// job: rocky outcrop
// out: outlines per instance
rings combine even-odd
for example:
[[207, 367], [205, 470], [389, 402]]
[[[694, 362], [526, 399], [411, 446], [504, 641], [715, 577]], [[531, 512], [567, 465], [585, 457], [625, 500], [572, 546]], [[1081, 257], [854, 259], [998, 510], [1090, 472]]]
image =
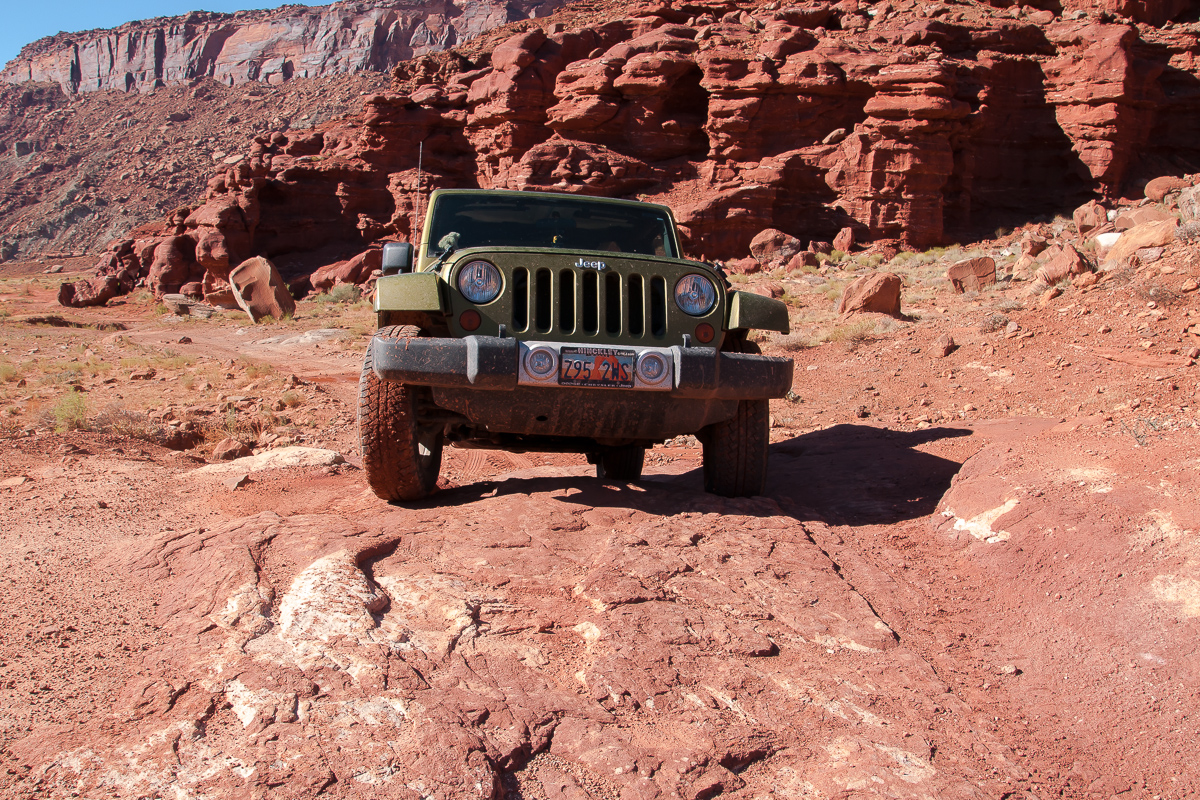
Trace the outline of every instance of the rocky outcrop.
[[[1200, 123], [1200, 31], [1194, 25], [1138, 23], [1137, 19], [1175, 14], [1170, 3], [1078, 4], [1064, 10], [817, 2], [781, 7], [724, 3], [677, 5], [665, 2], [625, 9], [625, 18], [521, 25], [489, 50], [432, 53], [397, 66], [392, 91], [365, 96], [357, 113], [308, 128], [259, 135], [248, 153], [224, 158], [200, 205], [162, 228], [157, 235], [190, 237], [207, 293], [224, 291], [228, 265], [257, 254], [271, 257], [341, 248], [322, 265], [346, 260], [385, 239], [414, 239], [424, 196], [435, 187], [483, 187], [645, 197], [673, 207], [688, 251], [699, 258], [744, 258], [755, 235], [771, 228], [814, 250], [817, 242], [878, 243], [922, 249], [1008, 221], [1059, 213], [1089, 199], [1141, 195], [1148, 179], [1200, 170], [1200, 145], [1192, 133]], [[1100, 205], [1093, 223], [1106, 224]]]
[[563, 3], [558, 0], [519, 0], [507, 3], [484, 0], [418, 2], [414, 0], [376, 0], [372, 2], [341, 2], [322, 7], [284, 6], [278, 9], [227, 14], [196, 11], [183, 16], [158, 18], [125, 24], [115, 29], [60, 34], [30, 43], [0, 74], [0, 80], [11, 83], [34, 82], [58, 83], [66, 93], [112, 90], [141, 91], [206, 77], [231, 85], [252, 81], [279, 83], [294, 77], [319, 77], [341, 73], [389, 70], [403, 61], [433, 51], [444, 50], [501, 25], [550, 13]]
[[[244, 174], [224, 182], [243, 194], [269, 190], [277, 199], [259, 222], [252, 249], [271, 255], [286, 247], [317, 247], [340, 237], [362, 243], [413, 236], [418, 196], [431, 185], [539, 189], [615, 196], [648, 195], [673, 205], [692, 254], [726, 258], [743, 256], [758, 232], [773, 228], [802, 242], [888, 239], [923, 248], [988, 217], [973, 212], [1030, 214], [1073, 206], [1089, 193], [1115, 197], [1148, 161], [1139, 157], [1157, 130], [1172, 126], [1156, 112], [1161, 76], [1181, 70], [1161, 60], [1172, 49], [1200, 52], [1195, 33], [1176, 35], [1155, 61], [1147, 40], [1166, 41], [1166, 32], [1074, 14], [1081, 20], [980, 11], [935, 21], [888, 9], [877, 15], [816, 4], [802, 8], [698, 14], [662, 6], [637, 10], [629, 17], [572, 31], [525, 30], [474, 62], [456, 56], [415, 62], [397, 71], [396, 92], [366, 98], [361, 116], [328, 127], [301, 143], [287, 137], [262, 138]], [[1175, 159], [1200, 160], [1194, 143], [1174, 153]], [[210, 204], [228, 203], [219, 184], [210, 185]], [[418, 186], [416, 142], [423, 142], [422, 184]], [[311, 212], [315, 198], [325, 213]]]

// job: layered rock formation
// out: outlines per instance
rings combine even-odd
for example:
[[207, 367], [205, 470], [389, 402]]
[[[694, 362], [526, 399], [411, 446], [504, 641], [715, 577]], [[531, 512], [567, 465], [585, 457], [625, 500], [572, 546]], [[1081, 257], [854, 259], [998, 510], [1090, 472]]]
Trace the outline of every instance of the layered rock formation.
[[[1179, 13], [1172, 4], [1079, 2], [1060, 10], [897, 1], [751, 5], [730, 0], [689, 4], [655, 1], [607, 21], [601, 12], [516, 24], [498, 44], [430, 54], [398, 65], [391, 93], [366, 96], [358, 113], [311, 128], [258, 135], [249, 154], [223, 161], [199, 208], [187, 207], [152, 235], [157, 248], [166, 236], [187, 238], [208, 292], [222, 292], [229, 267], [246, 258], [339, 249], [335, 262], [382, 239], [414, 238], [424, 197], [435, 187], [534, 189], [654, 199], [674, 208], [692, 256], [741, 258], [758, 232], [775, 228], [807, 245], [835, 240], [924, 248], [954, 237], [1066, 211], [1093, 197], [1139, 196], [1147, 179], [1200, 170], [1200, 62], [1200, 24], [1138, 22]], [[174, 278], [152, 281], [156, 291], [173, 291]]]
[[521, 19], [543, 16], [563, 4], [558, 0], [519, 0], [503, 3], [492, 0], [459, 1], [385, 0], [374, 2], [340, 2], [322, 7], [284, 6], [279, 9], [222, 14], [199, 11], [182, 16], [132, 22], [115, 29], [60, 34], [34, 42], [0, 72], [0, 80], [15, 84], [28, 81], [57, 83], [68, 93], [104, 90], [145, 91], [206, 76], [231, 85], [252, 81], [281, 82], [294, 77], [319, 77], [339, 73], [388, 70], [403, 61], [433, 51], [444, 50], [498, 26]]
[[[829, 240], [847, 227], [858, 241], [892, 239], [917, 248], [933, 245], [987, 213], [1029, 216], [1073, 206], [1093, 193], [1113, 197], [1146, 172], [1200, 164], [1200, 147], [1184, 142], [1180, 119], [1159, 113], [1170, 86], [1172, 105], [1194, 110], [1200, 102], [1193, 59], [1199, 50], [1196, 27], [1163, 29], [1102, 20], [1079, 10], [1066, 20], [1048, 12], [885, 4], [868, 8], [845, 2], [753, 10], [731, 4], [645, 7], [622, 19], [569, 31], [524, 30], [473, 62], [455, 54], [400, 66], [393, 94], [366, 97], [361, 115], [309, 135], [260, 137], [251, 158], [213, 179], [203, 208], [187, 218], [188, 236], [226, 239], [239, 256], [317, 248], [337, 239], [360, 242], [413, 237], [420, 196], [435, 185], [541, 189], [615, 196], [648, 195], [674, 206], [693, 254], [715, 257], [742, 256], [756, 232], [774, 227], [803, 241]], [[245, 220], [224, 220], [229, 208], [253, 206]], [[1168, 141], [1176, 147], [1168, 157], [1154, 151]]]

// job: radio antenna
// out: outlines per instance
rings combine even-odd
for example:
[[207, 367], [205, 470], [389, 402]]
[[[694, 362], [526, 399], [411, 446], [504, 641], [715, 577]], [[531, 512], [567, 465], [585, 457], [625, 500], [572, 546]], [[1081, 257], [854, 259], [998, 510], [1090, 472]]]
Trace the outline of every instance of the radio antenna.
[[421, 230], [421, 209], [423, 193], [422, 188], [423, 145], [423, 140], [419, 143], [418, 170], [416, 192], [415, 227], [411, 238], [416, 239]]

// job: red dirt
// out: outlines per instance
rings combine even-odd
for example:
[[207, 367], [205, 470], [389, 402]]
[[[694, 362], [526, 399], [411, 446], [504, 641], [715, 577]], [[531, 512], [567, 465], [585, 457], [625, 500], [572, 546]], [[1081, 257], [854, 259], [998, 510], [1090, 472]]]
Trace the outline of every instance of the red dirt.
[[[107, 432], [50, 433], [31, 407], [71, 389], [30, 377], [24, 394], [8, 386], [0, 458], [0, 602], [9, 622], [0, 628], [0, 788], [14, 797], [104, 796], [563, 797], [832, 797], [1190, 797], [1200, 792], [1194, 757], [1200, 575], [1196, 373], [1173, 334], [1198, 310], [1195, 292], [1172, 295], [1160, 319], [1129, 314], [1162, 277], [1133, 274], [1005, 314], [1032, 338], [982, 331], [1000, 296], [956, 296], [943, 288], [916, 322], [862, 341], [797, 349], [796, 400], [773, 403], [772, 474], [766, 497], [731, 502], [702, 493], [698, 448], [681, 439], [650, 452], [646, 479], [633, 487], [600, 483], [580, 457], [448, 450], [444, 491], [417, 507], [389, 507], [368, 494], [354, 452], [353, 404], [365, 330], [345, 329], [348, 340], [285, 341], [303, 331], [335, 325], [307, 300], [289, 325], [248, 327], [230, 316], [201, 321], [155, 316], [134, 298], [114, 308], [69, 311], [78, 323], [124, 322], [125, 332], [26, 325], [16, 316], [0, 321], [0, 349], [14, 359], [89, 345], [100, 358], [169, 349], [194, 363], [157, 362], [160, 381], [131, 381], [141, 362], [78, 380], [92, 410], [113, 399], [183, 419], [209, 405], [246, 416], [282, 391], [282, 376], [295, 372], [302, 403], [279, 413], [274, 434], [343, 453], [349, 463], [254, 472], [240, 489], [192, 473], [212, 445], [181, 453]], [[60, 312], [46, 287], [4, 301], [18, 314]], [[958, 345], [945, 359], [927, 355], [944, 333]], [[215, 386], [182, 390], [188, 372]], [[1172, 280], [1196, 273], [1184, 255]], [[1136, 346], [1156, 333], [1157, 350]]]

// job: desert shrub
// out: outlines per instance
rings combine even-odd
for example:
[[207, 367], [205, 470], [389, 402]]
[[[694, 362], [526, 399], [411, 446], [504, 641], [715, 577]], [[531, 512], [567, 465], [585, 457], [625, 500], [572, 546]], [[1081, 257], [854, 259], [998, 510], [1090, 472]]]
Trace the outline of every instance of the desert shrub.
[[821, 341], [849, 343], [857, 344], [870, 340], [873, 336], [877, 322], [870, 318], [864, 318], [836, 326], [821, 335]]
[[775, 338], [773, 343], [781, 349], [788, 352], [794, 352], [814, 347], [817, 343], [811, 336], [797, 332], [781, 336]]
[[997, 313], [992, 313], [984, 318], [979, 325], [979, 330], [984, 333], [992, 333], [1003, 329], [1009, 324], [1009, 318], [1003, 314]]
[[300, 405], [304, 402], [304, 396], [299, 392], [292, 390], [286, 390], [281, 396], [281, 400], [284, 405], [289, 408], [293, 408]]
[[1140, 299], [1147, 302], [1151, 301], [1156, 303], [1159, 306], [1168, 306], [1177, 301], [1179, 297], [1175, 292], [1161, 286], [1151, 284], [1139, 286], [1135, 291]]
[[87, 408], [86, 397], [80, 392], [69, 392], [60, 398], [53, 408], [50, 413], [53, 419], [54, 429], [59, 432], [86, 429], [87, 425]]
[[18, 381], [21, 377], [21, 370], [14, 364], [5, 362], [0, 364], [0, 382], [13, 382]]
[[270, 364], [256, 363], [246, 363], [244, 368], [247, 379], [253, 380], [273, 374], [274, 369]]
[[312, 301], [323, 304], [355, 302], [361, 298], [362, 292], [359, 286], [352, 284], [341, 284], [331, 288], [327, 293], [316, 295]]
[[115, 403], [105, 407], [93, 418], [90, 426], [93, 431], [157, 443], [163, 439], [166, 432], [164, 427], [154, 421], [144, 413], [131, 411]]

